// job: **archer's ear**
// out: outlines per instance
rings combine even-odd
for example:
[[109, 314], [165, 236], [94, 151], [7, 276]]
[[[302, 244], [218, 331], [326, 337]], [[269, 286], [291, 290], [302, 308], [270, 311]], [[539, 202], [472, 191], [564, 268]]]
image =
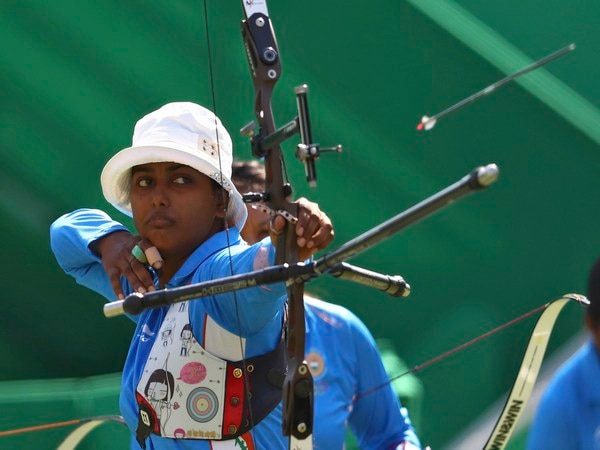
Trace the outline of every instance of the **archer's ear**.
[[221, 188], [222, 189], [215, 190], [214, 196], [215, 200], [216, 210], [216, 216], [223, 219], [225, 216], [229, 200], [229, 194], [225, 189]]

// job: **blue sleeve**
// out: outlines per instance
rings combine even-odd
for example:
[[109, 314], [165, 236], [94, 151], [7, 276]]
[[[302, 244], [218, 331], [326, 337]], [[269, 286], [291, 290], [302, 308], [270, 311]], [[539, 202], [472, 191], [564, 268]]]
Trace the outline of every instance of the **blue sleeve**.
[[357, 368], [358, 392], [349, 421], [349, 425], [356, 438], [361, 449], [365, 450], [388, 449], [394, 449], [406, 440], [421, 449], [420, 442], [413, 428], [405, 408], [402, 408], [391, 386], [380, 355], [373, 338], [366, 326], [357, 317], [350, 313], [353, 345], [356, 352], [356, 359], [359, 363]]
[[103, 211], [91, 209], [80, 209], [64, 215], [57, 219], [50, 227], [50, 245], [59, 265], [65, 272], [75, 278], [76, 282], [95, 291], [109, 300], [115, 300], [115, 295], [111, 286], [110, 281], [103, 268], [100, 258], [89, 249], [89, 245], [96, 240], [110, 233], [123, 230], [128, 231], [126, 227], [113, 220]]
[[[286, 291], [284, 282], [280, 282], [271, 284], [242, 289], [213, 297], [214, 301], [207, 302], [201, 307], [206, 307], [210, 315], [222, 326], [228, 330], [244, 337], [249, 337], [265, 331], [265, 327], [272, 327], [271, 335], [278, 335], [275, 331], [281, 329], [282, 321], [281, 317], [286, 297]], [[194, 274], [193, 283], [225, 277], [231, 274], [235, 275], [247, 273], [265, 267], [274, 265], [275, 251], [268, 238], [249, 247], [245, 245], [234, 245], [217, 253]], [[199, 306], [192, 303], [192, 308]]]
[[527, 449], [532, 450], [555, 450], [579, 448], [577, 431], [578, 427], [569, 419], [577, 416], [577, 412], [572, 410], [571, 394], [573, 388], [572, 383], [562, 376], [561, 370], [550, 383], [545, 391], [539, 404], [528, 436]]

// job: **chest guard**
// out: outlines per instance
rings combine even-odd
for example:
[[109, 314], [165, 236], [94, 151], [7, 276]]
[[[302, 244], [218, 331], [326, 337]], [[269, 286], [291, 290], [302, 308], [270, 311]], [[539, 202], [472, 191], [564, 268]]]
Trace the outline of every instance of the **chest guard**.
[[[243, 370], [244, 361], [228, 361], [211, 354], [199, 344], [189, 319], [188, 302], [170, 305], [149, 355], [136, 389], [136, 400], [139, 408], [136, 440], [145, 449], [145, 439], [152, 433], [165, 438], [223, 440], [235, 439], [248, 431], [270, 413], [282, 399], [282, 384], [287, 367], [284, 340], [280, 339], [278, 346], [270, 353], [245, 360], [247, 370]], [[228, 333], [206, 315], [204, 322], [220, 328], [220, 332]]]

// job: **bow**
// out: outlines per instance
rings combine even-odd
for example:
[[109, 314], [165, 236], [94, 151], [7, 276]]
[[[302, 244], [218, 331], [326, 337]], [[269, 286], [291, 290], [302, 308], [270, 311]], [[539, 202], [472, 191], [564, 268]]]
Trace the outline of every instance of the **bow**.
[[[485, 189], [496, 181], [498, 174], [498, 168], [494, 163], [475, 169], [461, 179], [435, 194], [340, 246], [309, 264], [282, 264], [252, 272], [143, 294], [137, 293], [130, 294], [125, 300], [115, 301], [104, 305], [104, 313], [108, 318], [125, 313], [136, 315], [147, 309], [161, 307], [175, 303], [276, 282], [286, 281], [289, 286], [302, 285], [304, 281], [328, 273], [334, 276], [367, 285], [395, 296], [406, 296], [409, 288], [401, 277], [391, 277], [351, 266], [344, 261], [380, 243], [405, 228], [419, 221], [472, 192]], [[294, 374], [288, 373], [288, 397], [284, 397], [287, 407], [292, 401], [295, 407], [291, 412], [294, 416], [287, 420], [284, 425], [297, 425], [297, 429], [290, 431], [290, 445], [295, 449], [312, 448], [310, 435], [303, 439], [295, 436], [292, 432], [297, 431], [301, 433], [307, 431], [305, 421], [312, 417], [305, 414], [312, 413], [312, 394], [306, 389], [312, 386], [311, 372], [300, 373], [307, 364], [296, 356], [295, 367], [300, 376], [294, 379]], [[298, 350], [303, 353], [303, 347], [298, 348], [298, 342], [290, 351]], [[308, 412], [301, 407], [311, 407]], [[301, 309], [302, 319], [305, 312]], [[294, 384], [299, 378], [300, 382]]]
[[[366, 233], [343, 246], [337, 251], [318, 260], [304, 270], [298, 260], [298, 252], [292, 223], [288, 223], [283, 233], [278, 240], [276, 251], [277, 272], [285, 265], [297, 271], [295, 275], [284, 275], [288, 288], [287, 351], [289, 359], [283, 394], [283, 434], [290, 436], [290, 448], [312, 448], [311, 438], [313, 423], [313, 380], [304, 358], [305, 328], [304, 324], [303, 285], [308, 277], [327, 272], [339, 274], [351, 269], [343, 260], [355, 255], [419, 219], [433, 212], [450, 201], [471, 191], [483, 188], [495, 181], [497, 174], [495, 164], [476, 169], [464, 179], [427, 201]], [[265, 2], [254, 2], [247, 0], [242, 2], [246, 19], [242, 21], [242, 33], [255, 91], [254, 110], [258, 128], [257, 134], [250, 125], [243, 130], [251, 136], [252, 149], [255, 156], [263, 157], [266, 163], [267, 185], [263, 200], [271, 209], [293, 218], [298, 214], [296, 205], [290, 202], [291, 189], [284, 179], [284, 166], [280, 143], [299, 132], [301, 140], [296, 156], [305, 163], [308, 184], [314, 185], [316, 180], [315, 161], [322, 150], [312, 142], [306, 97], [307, 89], [305, 85], [296, 89], [298, 104], [298, 117], [280, 129], [276, 128], [272, 110], [271, 100], [274, 87], [281, 74], [279, 51]], [[164, 299], [166, 304], [200, 297], [199, 292], [210, 294], [209, 289], [214, 287], [219, 293], [253, 285], [261, 274], [253, 273], [254, 281], [243, 286], [241, 277], [232, 277], [231, 289], [223, 289], [224, 279], [212, 281], [201, 286], [190, 286], [142, 295], [133, 294], [122, 304], [110, 305], [133, 314], [139, 313], [144, 307], [156, 307]], [[128, 305], [136, 303], [141, 309], [127, 309]], [[360, 276], [372, 276], [363, 272]]]
[[[254, 155], [265, 159], [266, 181], [265, 202], [268, 207], [276, 211], [284, 211], [294, 218], [298, 216], [298, 206], [290, 202], [291, 188], [284, 180], [283, 165], [283, 158], [280, 145], [282, 134], [277, 132], [272, 110], [271, 100], [274, 87], [281, 74], [281, 67], [278, 47], [267, 8], [266, 2], [242, 1], [245, 17], [241, 24], [242, 35], [247, 55], [255, 91], [254, 110], [259, 129], [257, 134], [252, 135], [252, 148]], [[290, 436], [290, 449], [300, 445], [304, 448], [312, 448], [313, 404], [314, 389], [312, 376], [304, 357], [305, 335], [304, 300], [304, 283], [300, 280], [288, 283], [287, 351], [288, 355], [288, 368], [283, 387], [283, 431], [286, 436]], [[276, 245], [276, 264], [293, 264], [298, 262], [298, 248], [295, 241], [294, 224], [289, 220]], [[309, 181], [315, 181], [314, 155], [308, 154], [305, 159]], [[310, 132], [308, 120], [301, 121], [303, 143], [309, 147]], [[296, 92], [305, 100], [306, 89]]]

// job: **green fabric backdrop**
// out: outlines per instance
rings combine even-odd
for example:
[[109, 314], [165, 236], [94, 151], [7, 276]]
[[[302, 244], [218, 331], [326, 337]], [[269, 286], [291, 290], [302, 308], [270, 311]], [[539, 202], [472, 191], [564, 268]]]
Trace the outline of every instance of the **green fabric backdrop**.
[[[283, 74], [272, 101], [279, 125], [295, 116], [294, 86], [308, 82], [314, 137], [324, 145], [344, 144], [343, 154], [323, 156], [319, 162], [319, 186], [312, 192], [303, 183], [303, 167], [292, 159], [295, 142], [286, 143], [289, 174], [297, 194], [319, 201], [337, 225], [335, 244], [340, 244], [437, 192], [481, 164], [496, 162], [502, 171], [498, 183], [488, 190], [468, 197], [351, 261], [376, 271], [403, 275], [414, 288], [410, 298], [399, 300], [344, 281], [318, 279], [308, 287], [312, 293], [355, 310], [376, 336], [390, 339], [408, 366], [414, 366], [565, 292], [584, 292], [587, 273], [598, 252], [599, 105], [597, 2], [529, 1], [385, 1], [373, 4], [309, 0], [302, 2], [278, 0], [269, 5], [283, 59]], [[3, 1], [0, 7], [0, 152], [0, 233], [4, 284], [0, 351], [3, 361], [1, 380], [92, 376], [120, 371], [133, 327], [127, 319], [104, 319], [101, 298], [76, 285], [57, 268], [48, 246], [48, 225], [60, 214], [81, 206], [110, 209], [100, 194], [98, 175], [109, 155], [128, 145], [136, 119], [169, 101], [192, 100], [213, 107], [231, 131], [238, 158], [251, 158], [248, 144], [236, 131], [252, 118], [252, 88], [238, 27], [242, 12], [239, 2], [208, 1], [208, 23], [201, 1], [32, 0]], [[511, 386], [534, 320], [519, 325], [418, 374], [425, 391], [419, 432], [424, 442], [439, 448]], [[572, 42], [578, 44], [576, 52], [444, 119], [430, 133], [416, 132], [415, 126], [423, 114], [432, 115], [531, 61]], [[550, 352], [580, 328], [582, 310], [571, 306], [558, 321]], [[212, 83], [208, 63], [208, 43], [212, 51]]]

